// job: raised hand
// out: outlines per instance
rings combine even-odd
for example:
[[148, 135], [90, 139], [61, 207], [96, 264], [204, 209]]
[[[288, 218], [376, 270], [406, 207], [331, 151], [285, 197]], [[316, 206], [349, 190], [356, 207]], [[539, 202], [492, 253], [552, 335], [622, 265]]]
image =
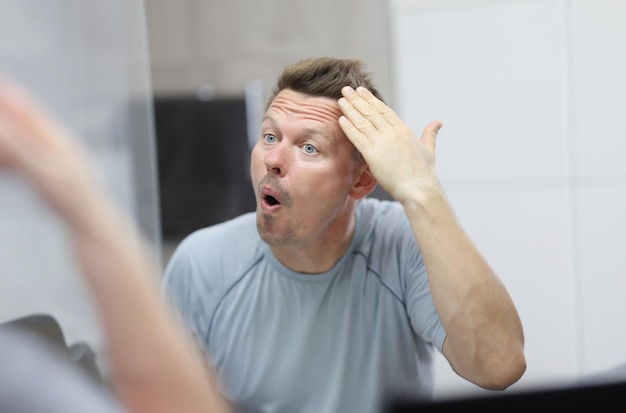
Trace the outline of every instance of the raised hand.
[[0, 78], [0, 167], [23, 176], [29, 180], [50, 205], [67, 218], [77, 218], [79, 210], [86, 207], [85, 202], [99, 192], [94, 191], [95, 180], [88, 165], [85, 152], [76, 138], [53, 119], [51, 115], [23, 90], [7, 80]]
[[431, 189], [441, 190], [435, 171], [435, 146], [436, 136], [443, 123], [434, 121], [427, 125], [422, 134], [421, 139], [417, 139], [410, 129], [394, 111], [365, 88], [359, 86], [356, 90], [345, 86], [342, 90], [343, 97], [337, 102], [344, 115], [339, 120], [340, 126], [349, 139], [361, 153], [381, 186], [398, 201], [403, 202], [411, 197], [419, 195], [420, 191]]

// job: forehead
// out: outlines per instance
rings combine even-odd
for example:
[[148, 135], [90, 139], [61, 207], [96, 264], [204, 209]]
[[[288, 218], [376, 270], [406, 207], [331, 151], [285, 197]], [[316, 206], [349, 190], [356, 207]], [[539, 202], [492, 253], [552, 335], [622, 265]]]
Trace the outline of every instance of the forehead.
[[327, 125], [338, 125], [338, 119], [342, 114], [335, 99], [325, 97], [313, 96], [298, 92], [288, 89], [284, 89], [278, 93], [269, 106], [266, 112], [266, 117], [276, 120], [282, 117], [289, 117], [297, 119], [315, 121], [323, 123]]

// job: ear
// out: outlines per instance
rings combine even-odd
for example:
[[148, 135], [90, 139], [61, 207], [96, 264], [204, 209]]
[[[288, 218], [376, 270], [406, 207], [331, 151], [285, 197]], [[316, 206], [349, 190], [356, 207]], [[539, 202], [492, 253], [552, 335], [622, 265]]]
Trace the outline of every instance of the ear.
[[358, 166], [354, 177], [354, 181], [351, 189], [349, 193], [350, 197], [356, 200], [361, 199], [365, 197], [371, 193], [375, 188], [377, 184], [377, 180], [371, 172], [367, 163], [363, 162]]

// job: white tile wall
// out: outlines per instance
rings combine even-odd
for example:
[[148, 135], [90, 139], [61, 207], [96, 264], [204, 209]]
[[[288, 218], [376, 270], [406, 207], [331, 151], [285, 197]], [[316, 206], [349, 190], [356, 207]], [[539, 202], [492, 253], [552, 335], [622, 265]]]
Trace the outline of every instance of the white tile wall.
[[459, 180], [479, 179], [483, 181], [523, 178], [565, 177], [565, 143], [563, 117], [563, 70], [562, 31], [558, 5], [553, 2], [515, 2], [508, 7], [495, 6], [403, 15], [394, 26], [397, 42], [394, 69], [398, 109], [416, 133], [420, 134], [427, 122], [439, 118], [444, 124], [438, 142], [442, 159], [437, 166], [441, 178]]
[[[616, 1], [525, 0], [464, 2], [455, 0], [425, 1], [392, 0], [395, 93], [399, 111], [418, 134], [432, 118], [445, 121], [438, 139], [438, 172], [465, 227], [508, 286], [519, 308], [525, 328], [528, 369], [526, 375], [510, 390], [561, 383], [605, 370], [626, 362], [626, 324], [622, 322], [625, 305], [622, 297], [626, 289], [626, 173], [626, 69], [626, 4]], [[459, 380], [441, 360], [438, 372], [438, 395], [477, 390]]]
[[572, 129], [572, 149], [575, 170], [577, 175], [587, 177], [595, 176], [599, 177], [626, 176], [626, 94], [626, 3], [618, 0], [601, 0], [592, 2], [586, 1], [573, 1], [570, 8], [571, 22], [571, 57], [572, 71], [571, 75]]
[[626, 179], [620, 184], [601, 184], [581, 185], [576, 191], [576, 196], [573, 200], [576, 206], [576, 245], [575, 254], [577, 295], [582, 335], [579, 338], [581, 342], [582, 373], [590, 374], [605, 370], [626, 362], [626, 325], [624, 318], [626, 307], [624, 296], [626, 292], [626, 220], [624, 216], [626, 209]]
[[576, 186], [574, 202], [576, 207], [576, 260], [578, 297], [580, 301], [581, 347], [582, 371], [588, 374], [608, 369], [626, 361], [626, 324], [622, 321], [625, 308], [623, 297], [626, 290], [626, 213], [626, 91], [626, 25], [626, 3], [620, 1], [602, 0], [595, 2], [573, 1], [568, 11], [571, 19], [571, 118], [572, 128], [571, 139], [572, 169]]

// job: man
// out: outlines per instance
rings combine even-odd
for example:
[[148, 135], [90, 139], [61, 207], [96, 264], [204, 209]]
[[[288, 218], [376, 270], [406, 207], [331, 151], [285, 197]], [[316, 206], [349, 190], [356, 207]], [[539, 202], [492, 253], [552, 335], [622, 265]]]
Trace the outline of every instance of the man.
[[194, 353], [193, 343], [162, 298], [159, 290], [157, 266], [139, 232], [115, 206], [98, 182], [78, 141], [32, 99], [10, 82], [0, 79], [0, 171], [14, 173], [25, 179], [66, 225], [68, 237], [76, 255], [77, 265], [93, 298], [93, 302], [102, 322], [107, 353], [112, 373], [111, 382], [116, 398], [95, 388], [88, 377], [82, 376], [63, 360], [55, 359], [52, 351], [23, 333], [3, 330], [0, 334], [1, 365], [0, 390], [0, 411], [9, 413], [86, 411], [93, 412], [118, 412], [123, 408], [130, 413], [228, 413], [230, 408]]
[[[380, 98], [361, 62], [352, 59], [308, 58], [286, 68], [278, 80], [261, 125], [261, 134], [251, 154], [251, 175], [257, 202], [257, 211], [191, 234], [178, 247], [167, 266], [164, 287], [215, 369], [227, 396], [241, 412], [378, 412], [386, 400], [406, 391], [429, 397], [433, 389], [433, 350], [441, 351], [459, 375], [486, 389], [504, 389], [517, 381], [525, 370], [523, 328], [508, 292], [460, 226], [435, 174], [435, 140], [442, 123], [430, 122], [419, 140]], [[394, 198], [393, 202], [367, 198], [378, 183]]]

